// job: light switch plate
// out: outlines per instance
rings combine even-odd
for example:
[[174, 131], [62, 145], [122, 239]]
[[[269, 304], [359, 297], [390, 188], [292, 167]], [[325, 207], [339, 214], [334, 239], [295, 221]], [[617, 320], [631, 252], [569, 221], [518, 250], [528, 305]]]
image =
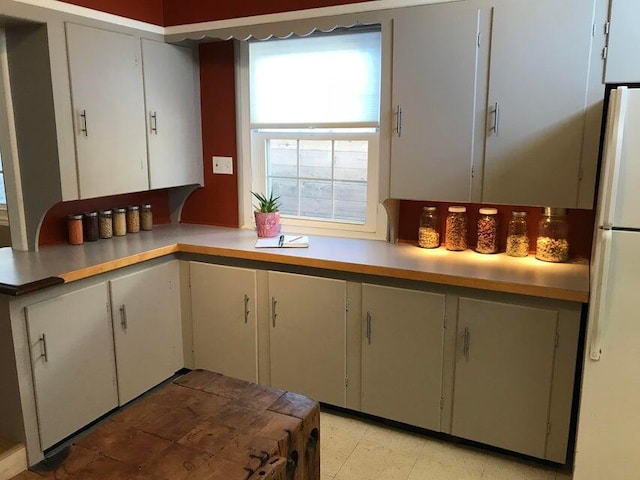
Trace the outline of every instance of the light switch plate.
[[233, 161], [232, 157], [212, 156], [213, 170], [213, 174], [224, 174], [233, 175]]

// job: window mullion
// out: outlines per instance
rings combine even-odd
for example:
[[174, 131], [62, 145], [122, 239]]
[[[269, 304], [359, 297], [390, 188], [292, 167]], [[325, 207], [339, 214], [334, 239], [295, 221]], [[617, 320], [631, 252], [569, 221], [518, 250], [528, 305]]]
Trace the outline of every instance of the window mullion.
[[299, 138], [296, 142], [296, 170], [297, 192], [297, 215], [301, 217], [302, 187], [300, 179], [300, 142]]
[[335, 159], [335, 140], [331, 140], [331, 159], [332, 163], [331, 176], [332, 202], [332, 219], [336, 219], [336, 203], [335, 174], [335, 170], [336, 166]]

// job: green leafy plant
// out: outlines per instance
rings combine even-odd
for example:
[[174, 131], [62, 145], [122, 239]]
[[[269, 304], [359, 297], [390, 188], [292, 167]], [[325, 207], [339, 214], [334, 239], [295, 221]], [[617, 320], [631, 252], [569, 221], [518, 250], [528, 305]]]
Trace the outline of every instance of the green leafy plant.
[[266, 213], [271, 213], [279, 211], [280, 204], [279, 199], [280, 197], [278, 196], [274, 198], [272, 191], [268, 198], [264, 195], [256, 192], [251, 192], [254, 197], [259, 201], [258, 205], [253, 205], [257, 212]]

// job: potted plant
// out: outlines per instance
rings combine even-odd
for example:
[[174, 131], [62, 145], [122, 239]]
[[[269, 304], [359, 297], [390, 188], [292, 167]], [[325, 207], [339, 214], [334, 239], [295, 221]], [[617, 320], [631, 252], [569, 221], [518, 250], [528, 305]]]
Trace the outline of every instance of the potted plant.
[[268, 198], [264, 195], [256, 192], [251, 192], [254, 197], [258, 200], [258, 204], [253, 206], [255, 209], [254, 214], [257, 232], [258, 237], [272, 237], [277, 236], [280, 232], [280, 221], [279, 206], [280, 208], [279, 196], [274, 198], [272, 191]]

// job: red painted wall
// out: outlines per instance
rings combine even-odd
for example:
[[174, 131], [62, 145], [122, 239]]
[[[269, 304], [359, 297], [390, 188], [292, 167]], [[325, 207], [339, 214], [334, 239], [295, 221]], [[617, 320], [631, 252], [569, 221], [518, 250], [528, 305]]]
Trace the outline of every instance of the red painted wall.
[[[236, 128], [234, 53], [233, 42], [215, 42], [199, 45], [201, 90], [204, 187], [197, 190], [185, 201], [180, 222], [233, 227], [239, 227]], [[233, 158], [233, 175], [213, 175], [211, 156], [229, 156]]]
[[65, 243], [67, 239], [67, 215], [72, 214], [80, 214], [86, 212], [117, 208], [132, 205], [151, 204], [154, 224], [165, 224], [170, 223], [170, 215], [168, 191], [164, 190], [143, 192], [91, 199], [58, 203], [47, 212], [41, 227], [39, 239], [39, 246], [44, 246]]
[[272, 13], [277, 13], [329, 6], [357, 3], [368, 0], [272, 0], [268, 1], [262, 0], [228, 0], [224, 1], [198, 0], [164, 0], [164, 13], [165, 25], [176, 25], [249, 16]]
[[[588, 210], [569, 209], [566, 214], [569, 226], [569, 237], [570, 253], [572, 257], [590, 259], [595, 215], [594, 211]], [[419, 222], [423, 207], [430, 205], [438, 207], [441, 228], [441, 232], [445, 232], [445, 224], [448, 207], [455, 204], [440, 202], [400, 201], [400, 208], [398, 237], [401, 242], [413, 243], [417, 245]], [[501, 251], [504, 251], [506, 240], [508, 223], [511, 217], [511, 211], [527, 211], [527, 215], [531, 252], [535, 252], [537, 233], [537, 223], [541, 216], [541, 207], [503, 206], [495, 206], [498, 210], [500, 234], [499, 238]], [[467, 204], [458, 203], [454, 205], [466, 205], [469, 227], [468, 243], [471, 249], [476, 245], [476, 225], [478, 217], [478, 208], [495, 205]]]
[[158, 25], [164, 25], [163, 4], [163, 0], [63, 0], [64, 2], [81, 6], [133, 19]]

